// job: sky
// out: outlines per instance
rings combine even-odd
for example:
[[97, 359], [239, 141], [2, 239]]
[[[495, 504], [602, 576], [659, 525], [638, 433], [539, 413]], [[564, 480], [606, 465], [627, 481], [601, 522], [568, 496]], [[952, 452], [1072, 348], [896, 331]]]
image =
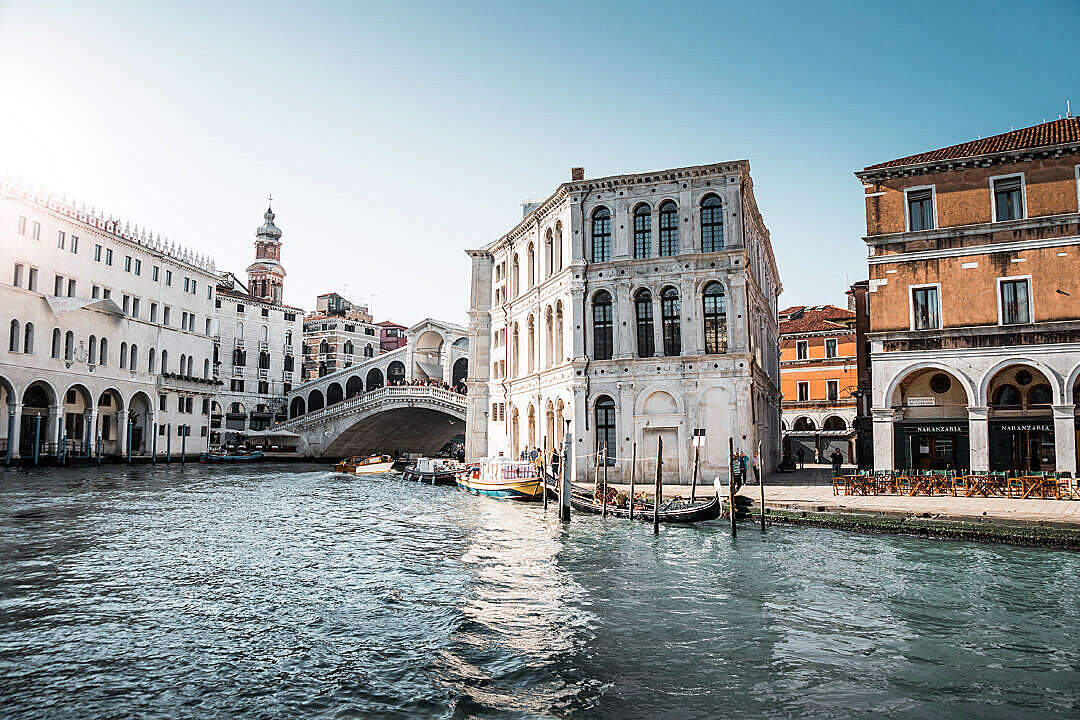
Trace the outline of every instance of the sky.
[[84, 202], [214, 257], [219, 267], [241, 274], [253, 257], [254, 234], [272, 192], [286, 270], [285, 301], [311, 310], [320, 292], [335, 291], [372, 304], [374, 316], [410, 325], [426, 317], [465, 323], [470, 269], [464, 251], [494, 241], [521, 218], [521, 201], [546, 197], [580, 165], [591, 178], [748, 158], [758, 203], [771, 236], [784, 288], [780, 306], [845, 302], [844, 290], [867, 273], [862, 188], [852, 172], [867, 165], [1058, 118], [1069, 98], [1080, 112], [1080, 0], [1049, 2], [676, 3], [592, 2], [201, 3], [0, 2], [0, 173]]

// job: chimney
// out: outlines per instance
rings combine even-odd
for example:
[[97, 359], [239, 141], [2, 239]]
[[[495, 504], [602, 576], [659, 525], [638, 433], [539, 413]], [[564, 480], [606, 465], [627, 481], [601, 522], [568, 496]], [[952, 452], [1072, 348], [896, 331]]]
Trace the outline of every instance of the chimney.
[[572, 167], [571, 170], [571, 181], [584, 181], [584, 167]]

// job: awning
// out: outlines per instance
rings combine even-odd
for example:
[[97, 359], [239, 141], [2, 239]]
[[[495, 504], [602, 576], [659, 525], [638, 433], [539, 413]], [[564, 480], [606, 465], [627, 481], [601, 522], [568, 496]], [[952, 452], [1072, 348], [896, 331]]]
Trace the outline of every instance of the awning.
[[49, 295], [44, 295], [46, 300], [54, 316], [59, 317], [61, 314], [85, 308], [97, 310], [110, 314], [124, 317], [123, 311], [111, 298], [101, 299], [74, 297], [64, 297]]
[[300, 438], [299, 434], [295, 432], [286, 430], [261, 430], [257, 431], [243, 431], [241, 434], [247, 437], [266, 437], [289, 438]]

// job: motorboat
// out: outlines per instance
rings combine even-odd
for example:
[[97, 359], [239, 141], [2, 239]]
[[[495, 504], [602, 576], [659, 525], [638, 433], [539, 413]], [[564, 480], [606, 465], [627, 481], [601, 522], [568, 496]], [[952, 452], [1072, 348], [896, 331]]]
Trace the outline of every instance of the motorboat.
[[356, 456], [345, 458], [334, 466], [334, 472], [350, 474], [372, 474], [388, 472], [392, 469], [394, 461], [389, 455], [372, 455], [370, 456]]
[[528, 461], [516, 461], [500, 457], [486, 459], [476, 463], [469, 464], [466, 471], [459, 474], [456, 479], [459, 488], [470, 493], [503, 499], [522, 500], [539, 500], [543, 498], [544, 484], [536, 465]]
[[456, 484], [458, 476], [467, 471], [467, 467], [453, 459], [420, 457], [414, 465], [406, 468], [402, 474], [405, 479], [437, 485], [452, 485]]

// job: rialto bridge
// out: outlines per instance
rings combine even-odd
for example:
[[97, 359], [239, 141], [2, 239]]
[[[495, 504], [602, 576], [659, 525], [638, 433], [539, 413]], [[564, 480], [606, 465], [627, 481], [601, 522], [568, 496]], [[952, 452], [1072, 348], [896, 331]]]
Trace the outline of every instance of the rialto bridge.
[[464, 433], [465, 397], [461, 391], [468, 374], [469, 341], [466, 327], [427, 318], [406, 331], [407, 344], [401, 348], [363, 361], [293, 388], [283, 399], [288, 419], [274, 426], [273, 430], [287, 430], [299, 434], [298, 451], [309, 456], [337, 457], [370, 452], [433, 453]]

